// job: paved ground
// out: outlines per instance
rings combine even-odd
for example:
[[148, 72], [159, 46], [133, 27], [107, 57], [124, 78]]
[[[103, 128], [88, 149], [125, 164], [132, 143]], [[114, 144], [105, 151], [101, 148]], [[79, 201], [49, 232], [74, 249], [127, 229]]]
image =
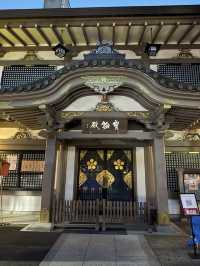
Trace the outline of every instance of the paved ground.
[[155, 256], [143, 235], [120, 235], [114, 234], [110, 235], [106, 234], [99, 235], [93, 234], [69, 234], [63, 233], [40, 265], [41, 266], [158, 266], [160, 265], [157, 260]]
[[77, 231], [68, 230], [61, 234], [58, 232], [47, 233], [29, 232], [20, 232], [22, 225], [15, 225], [15, 227], [0, 227], [0, 266], [81, 266], [114, 266], [155, 266], [159, 265], [164, 266], [193, 266], [200, 265], [200, 260], [192, 260], [187, 254], [193, 251], [186, 246], [186, 242], [189, 237], [185, 234], [178, 234], [172, 231], [168, 232], [163, 232], [162, 235], [157, 233], [149, 234], [136, 233], [136, 231], [116, 230], [112, 230], [105, 232], [100, 232], [97, 235], [94, 230], [88, 231], [83, 230]]
[[[193, 266], [197, 265], [200, 266], [200, 260], [194, 260], [187, 254], [192, 253], [193, 253], [193, 249], [192, 248], [188, 248], [186, 243], [189, 238], [186, 236], [177, 236], [161, 235], [163, 236], [157, 235], [146, 235], [145, 237], [157, 257], [159, 261], [162, 266]], [[199, 252], [200, 254], [200, 249]]]
[[7, 228], [4, 231], [1, 227], [0, 234], [0, 266], [37, 266], [42, 260], [55, 242], [59, 235], [58, 233], [47, 233], [25, 232], [19, 232], [21, 231], [16, 232], [16, 227], [15, 229]]

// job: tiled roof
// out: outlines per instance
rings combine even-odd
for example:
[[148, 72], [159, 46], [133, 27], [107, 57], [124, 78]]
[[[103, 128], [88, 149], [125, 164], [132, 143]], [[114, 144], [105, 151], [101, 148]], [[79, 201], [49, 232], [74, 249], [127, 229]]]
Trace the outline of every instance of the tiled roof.
[[41, 91], [47, 87], [64, 74], [72, 72], [76, 70], [90, 67], [111, 67], [133, 69], [140, 71], [147, 75], [153, 79], [163, 87], [173, 90], [183, 91], [200, 92], [200, 86], [194, 86], [190, 84], [187, 84], [179, 82], [170, 78], [165, 77], [143, 65], [144, 64], [137, 63], [133, 60], [119, 59], [113, 59], [107, 58], [109, 59], [94, 59], [77, 61], [73, 61], [69, 64], [65, 66], [61, 69], [50, 75], [49, 77], [35, 81], [31, 83], [17, 87], [8, 88], [4, 88], [0, 90], [0, 94], [5, 94], [20, 93], [24, 92], [29, 93], [27, 92]]

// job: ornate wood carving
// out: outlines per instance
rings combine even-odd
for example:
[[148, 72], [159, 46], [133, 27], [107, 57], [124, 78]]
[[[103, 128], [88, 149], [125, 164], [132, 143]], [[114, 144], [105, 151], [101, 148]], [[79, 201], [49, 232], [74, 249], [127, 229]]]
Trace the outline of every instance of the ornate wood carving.
[[34, 139], [33, 135], [32, 135], [31, 131], [26, 128], [19, 128], [18, 132], [11, 138], [15, 140], [20, 139]]

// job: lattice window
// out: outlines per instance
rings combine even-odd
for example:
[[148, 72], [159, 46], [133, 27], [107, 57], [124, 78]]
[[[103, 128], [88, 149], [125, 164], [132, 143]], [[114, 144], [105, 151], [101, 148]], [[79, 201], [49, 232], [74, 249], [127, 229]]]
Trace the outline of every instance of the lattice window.
[[18, 65], [14, 65], [12, 66], [6, 66], [3, 71], [2, 76], [1, 85], [2, 89], [8, 89], [13, 87], [17, 87], [21, 85], [27, 84], [40, 79], [43, 78], [47, 77], [50, 75], [55, 72], [56, 68], [55, 66], [41, 65], [28, 66]]
[[178, 181], [178, 176], [176, 170], [178, 168], [200, 168], [200, 155], [199, 153], [179, 152], [173, 152], [171, 153], [167, 153], [165, 154], [166, 162], [167, 173], [168, 189], [171, 192], [176, 192], [179, 190]]
[[158, 65], [158, 71], [161, 75], [172, 78], [180, 82], [182, 82], [195, 85], [200, 85], [200, 64], [162, 64]]
[[12, 151], [14, 152], [6, 151], [7, 152], [0, 151], [0, 157], [4, 159], [10, 163], [9, 174], [8, 176], [3, 178], [3, 188], [6, 189], [29, 190], [41, 190], [42, 186], [42, 181], [44, 169], [44, 159], [45, 155], [44, 151]]

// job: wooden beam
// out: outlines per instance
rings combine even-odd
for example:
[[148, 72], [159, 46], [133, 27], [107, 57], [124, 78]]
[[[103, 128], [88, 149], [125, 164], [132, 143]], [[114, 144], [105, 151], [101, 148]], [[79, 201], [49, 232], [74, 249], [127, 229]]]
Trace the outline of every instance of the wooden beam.
[[18, 119], [24, 120], [31, 119], [31, 121], [29, 120], [31, 122], [35, 120], [39, 120], [38, 119], [40, 120], [42, 116], [41, 114], [39, 115], [37, 115], [33, 113], [34, 114], [27, 114], [21, 115], [23, 114], [19, 115], [9, 115], [15, 119], [20, 120]]
[[[1, 33], [0, 32], [0, 37], [5, 41], [11, 45], [13, 48], [15, 44], [4, 35]], [[2, 48], [2, 47], [1, 46], [1, 48]]]
[[159, 34], [163, 27], [164, 23], [165, 22], [161, 22], [155, 34], [154, 35], [153, 40], [152, 38], [152, 43], [156, 43], [155, 42]]
[[116, 23], [113, 23], [112, 28], [112, 41], [114, 47], [115, 45], [115, 29]]
[[104, 19], [106, 20], [114, 18], [112, 17], [123, 18], [127, 18], [131, 17], [131, 19], [139, 20], [145, 18], [153, 19], [158, 20], [160, 16], [165, 17], [169, 20], [179, 17], [187, 19], [193, 19], [194, 16], [199, 17], [200, 11], [199, 5], [192, 5], [188, 6], [180, 5], [175, 6], [159, 6], [149, 7], [145, 6], [131, 7], [119, 7], [107, 8], [109, 7], [101, 8], [70, 8], [66, 9], [60, 8], [54, 10], [50, 9], [42, 9], [10, 10], [1, 10], [0, 13], [1, 19], [9, 19], [18, 20], [22, 19], [37, 20], [40, 18], [42, 20], [49, 20], [53, 18], [57, 20], [63, 20], [63, 18], [74, 19], [76, 21], [79, 19], [85, 19], [96, 20], [96, 18]]
[[167, 44], [170, 39], [174, 33], [177, 29], [180, 24], [180, 22], [177, 22], [172, 28], [169, 33], [167, 37], [164, 42], [164, 44]]
[[64, 41], [56, 26], [52, 24], [50, 24], [50, 28], [51, 28], [59, 43], [64, 44]]
[[129, 22], [127, 31], [125, 41], [125, 46], [127, 46], [129, 42], [130, 29], [131, 29], [132, 24], [133, 23]]
[[15, 32], [12, 28], [7, 25], [4, 26], [4, 27], [8, 32], [14, 36], [14, 38], [18, 40], [23, 46], [27, 46], [27, 43]]
[[[147, 58], [145, 59], [134, 59], [135, 63], [146, 64], [158, 64], [181, 63], [179, 64], [184, 63], [182, 64], [189, 63], [200, 64], [200, 58], [177, 58], [163, 59], [159, 59]], [[39, 60], [32, 60], [26, 61], [26, 65], [41, 65], [45, 64], [50, 65], [61, 65], [61, 66], [65, 65], [65, 60], [61, 59], [51, 60], [41, 60], [37, 59]], [[24, 65], [25, 60], [1, 60], [0, 58], [0, 65], [4, 66], [15, 65]], [[52, 47], [51, 49], [47, 51], [52, 51]], [[119, 49], [117, 45], [116, 47], [118, 49]], [[82, 50], [77, 50], [80, 51]]]
[[24, 33], [26, 35], [27, 35], [30, 40], [37, 46], [39, 46], [39, 43], [36, 39], [27, 29], [28, 28], [26, 28], [22, 25], [19, 26]]
[[84, 139], [82, 140], [91, 139], [89, 140], [94, 139], [94, 140], [101, 139], [131, 139], [146, 140], [150, 140], [154, 137], [153, 136], [152, 132], [142, 132], [135, 130], [131, 130], [126, 133], [128, 134], [84, 134], [81, 132], [58, 132], [56, 136], [57, 136], [57, 138], [61, 140], [68, 139], [70, 140], [75, 139], [73, 140], [80, 139]]
[[97, 27], [98, 39], [101, 44], [102, 41], [100, 28], [100, 23], [97, 23]]
[[192, 30], [197, 23], [196, 22], [192, 22], [194, 23], [188, 27], [188, 28], [183, 34], [177, 42], [177, 44], [180, 44], [185, 38]]
[[40, 29], [40, 25], [39, 27], [36, 23], [35, 26], [35, 27], [39, 33], [45, 41], [48, 46], [51, 47], [51, 43], [49, 39], [46, 35], [42, 29], [41, 27]]
[[71, 40], [73, 46], [76, 46], [76, 40], [74, 35], [69, 25], [67, 23], [65, 26], [69, 36]]
[[[42, 46], [33, 46], [21, 47], [17, 46], [13, 47], [7, 47], [3, 46], [2, 45], [1, 50], [5, 52], [10, 52], [17, 51], [15, 52], [28, 51], [51, 51], [52, 49], [51, 47], [40, 45]], [[164, 44], [159, 48], [162, 50], [169, 50], [174, 49], [172, 50], [183, 49], [200, 49], [200, 44], [182, 44], [178, 45], [176, 44]], [[124, 49], [131, 50], [138, 49], [138, 45], [117, 45], [116, 43], [116, 47], [118, 47], [118, 49], [121, 49], [126, 50]], [[96, 45], [90, 45], [86, 46], [79, 46], [75, 48], [76, 50], [76, 51], [80, 52], [86, 50], [95, 49], [96, 47]]]
[[190, 43], [193, 44], [199, 39], [200, 35], [200, 29], [199, 31], [192, 39]]
[[88, 47], [89, 43], [88, 37], [86, 32], [84, 22], [83, 24], [82, 22], [81, 27], [85, 41], [85, 42]]
[[147, 28], [148, 23], [146, 22], [145, 21], [142, 32], [139, 39], [138, 44], [141, 45], [143, 41], [144, 36]]
[[171, 113], [172, 114], [177, 116], [181, 116], [185, 117], [189, 115], [195, 117], [196, 117], [196, 120], [199, 116], [200, 118], [200, 114], [196, 109], [189, 111], [185, 109], [186, 110], [180, 111], [178, 111], [178, 110]]

